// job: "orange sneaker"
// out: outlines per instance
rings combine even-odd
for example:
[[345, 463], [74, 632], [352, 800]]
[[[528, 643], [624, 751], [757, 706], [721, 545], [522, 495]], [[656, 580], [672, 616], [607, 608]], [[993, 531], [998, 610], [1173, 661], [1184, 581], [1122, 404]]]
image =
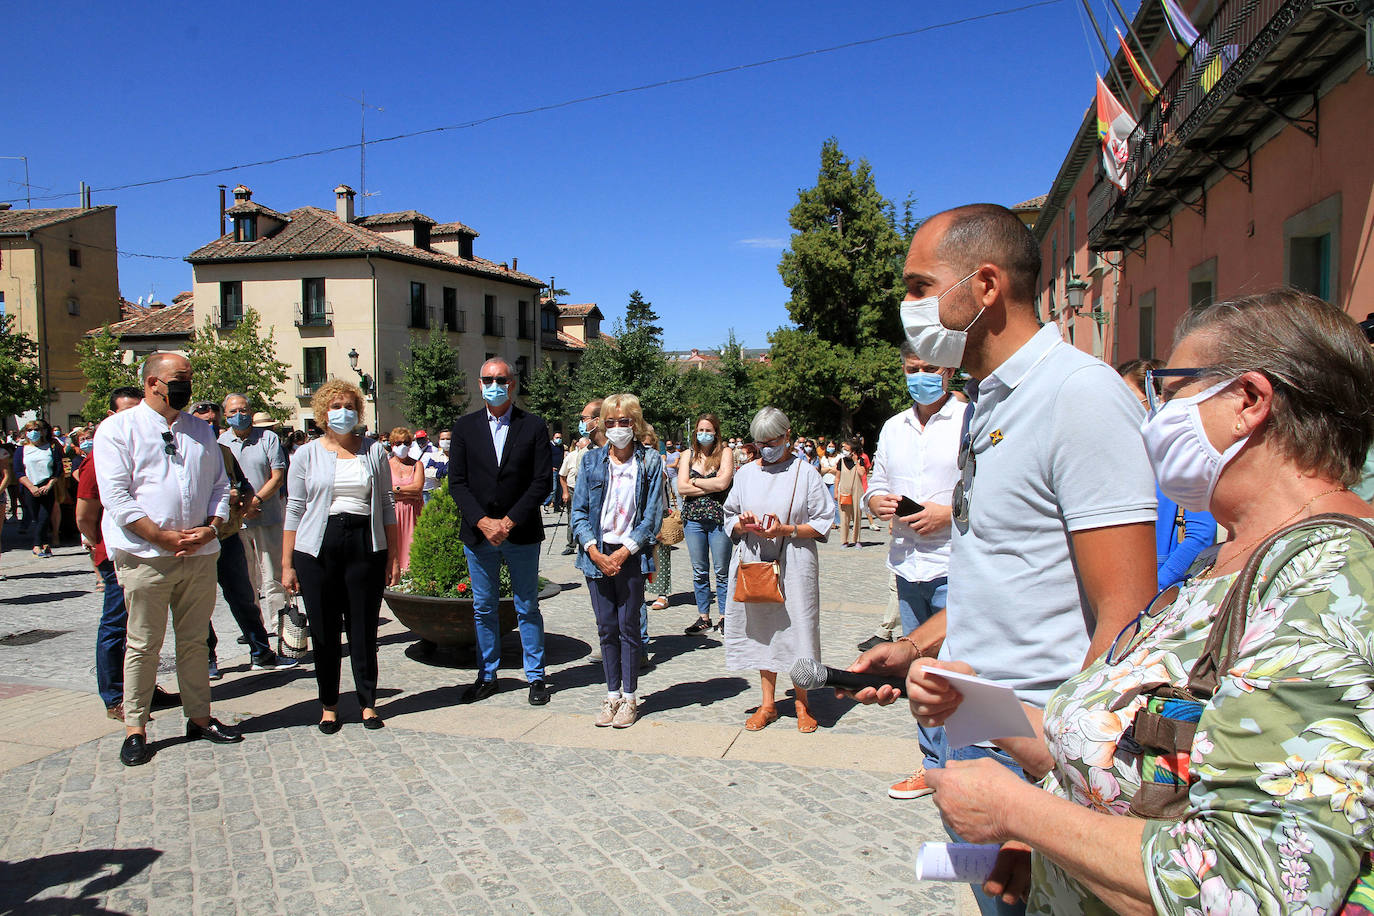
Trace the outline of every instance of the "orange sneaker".
[[932, 794], [935, 790], [928, 786], [925, 779], [924, 768], [914, 773], [910, 776], [896, 783], [889, 788], [888, 793], [891, 798], [903, 800], [920, 798]]

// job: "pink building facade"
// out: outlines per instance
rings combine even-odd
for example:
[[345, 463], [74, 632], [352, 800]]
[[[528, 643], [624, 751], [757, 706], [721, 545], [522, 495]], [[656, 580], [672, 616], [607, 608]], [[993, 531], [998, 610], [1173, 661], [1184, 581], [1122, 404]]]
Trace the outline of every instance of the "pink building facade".
[[1043, 255], [1039, 308], [1043, 319], [1057, 323], [1066, 339], [1112, 363], [1142, 356], [1168, 357], [1175, 325], [1189, 309], [1214, 300], [1286, 284], [1316, 293], [1361, 320], [1374, 310], [1374, 269], [1369, 265], [1374, 219], [1374, 77], [1358, 2], [1334, 6], [1309, 0], [1203, 1], [1190, 10], [1202, 36], [1181, 61], [1158, 0], [1146, 0], [1132, 23], [1164, 82], [1155, 101], [1146, 96], [1119, 52], [1108, 85], [1141, 123], [1133, 135], [1124, 192], [1105, 178], [1093, 107], [1088, 110], [1034, 227]]

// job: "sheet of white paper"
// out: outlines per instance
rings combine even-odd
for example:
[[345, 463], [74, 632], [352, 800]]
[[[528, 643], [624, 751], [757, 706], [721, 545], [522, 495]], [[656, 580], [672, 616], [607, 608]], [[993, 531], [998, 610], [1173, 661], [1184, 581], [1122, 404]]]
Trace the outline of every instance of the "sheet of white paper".
[[981, 885], [993, 869], [1001, 846], [994, 844], [934, 843], [922, 843], [915, 856], [915, 871], [918, 880], [942, 881], [955, 881]]
[[1013, 689], [979, 677], [936, 668], [925, 668], [926, 673], [946, 678], [959, 691], [963, 698], [959, 707], [944, 723], [946, 738], [951, 748], [959, 748], [985, 741], [1007, 737], [1034, 737], [1035, 733]]

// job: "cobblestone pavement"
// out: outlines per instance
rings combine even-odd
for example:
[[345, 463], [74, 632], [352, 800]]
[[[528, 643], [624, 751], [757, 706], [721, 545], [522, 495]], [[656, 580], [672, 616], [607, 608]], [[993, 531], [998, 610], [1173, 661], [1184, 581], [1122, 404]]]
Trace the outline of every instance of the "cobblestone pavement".
[[[14, 551], [0, 561], [0, 638], [43, 629], [60, 634], [24, 645], [0, 646], [0, 912], [173, 913], [358, 911], [371, 913], [866, 912], [951, 913], [961, 908], [953, 886], [915, 883], [909, 856], [917, 843], [944, 837], [930, 800], [897, 803], [886, 798], [886, 786], [916, 759], [913, 722], [906, 710], [858, 708], [817, 694], [821, 732], [800, 736], [784, 702], [782, 721], [760, 733], [739, 728], [757, 701], [757, 676], [726, 671], [719, 641], [681, 635], [693, 612], [687, 551], [674, 551], [674, 605], [650, 618], [656, 668], [643, 677], [644, 720], [625, 732], [590, 726], [603, 691], [599, 666], [587, 662], [594, 632], [582, 578], [557, 551], [545, 563], [545, 575], [569, 588], [544, 604], [554, 701], [540, 710], [528, 706], [518, 670], [518, 637], [506, 637], [503, 692], [478, 706], [456, 706], [458, 687], [473, 678], [473, 660], [442, 651], [430, 664], [413, 657], [412, 637], [393, 621], [382, 628], [380, 709], [389, 727], [375, 732], [360, 728], [350, 696], [340, 705], [345, 727], [336, 737], [319, 734], [311, 669], [249, 675], [226, 608], [216, 608], [224, 679], [213, 687], [217, 715], [240, 723], [248, 739], [229, 747], [184, 743], [179, 712], [163, 711], [149, 728], [156, 759], [133, 771], [117, 763], [120, 728], [103, 717], [91, 674], [99, 594], [84, 554], [68, 548], [49, 561]], [[822, 632], [827, 662], [847, 665], [857, 641], [870, 635], [887, 598], [882, 546], [849, 552], [823, 545]]]

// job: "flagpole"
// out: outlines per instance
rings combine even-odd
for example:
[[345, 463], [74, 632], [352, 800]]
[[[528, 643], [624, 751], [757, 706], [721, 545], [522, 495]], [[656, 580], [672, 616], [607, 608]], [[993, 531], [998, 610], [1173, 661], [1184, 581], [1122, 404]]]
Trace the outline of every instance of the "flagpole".
[[1112, 53], [1109, 49], [1095, 16], [1087, 0], [1081, 0], [1081, 4], [1087, 13], [1107, 59], [1107, 71], [1116, 81], [1117, 87], [1121, 91], [1123, 100], [1129, 100], [1129, 95], [1123, 82], [1115, 70]]
[[1153, 64], [1148, 50], [1136, 32], [1129, 18], [1127, 18], [1119, 0], [1111, 0], [1126, 26], [1129, 35], [1134, 39], [1142, 59], [1157, 87], [1162, 90], [1163, 82]]

